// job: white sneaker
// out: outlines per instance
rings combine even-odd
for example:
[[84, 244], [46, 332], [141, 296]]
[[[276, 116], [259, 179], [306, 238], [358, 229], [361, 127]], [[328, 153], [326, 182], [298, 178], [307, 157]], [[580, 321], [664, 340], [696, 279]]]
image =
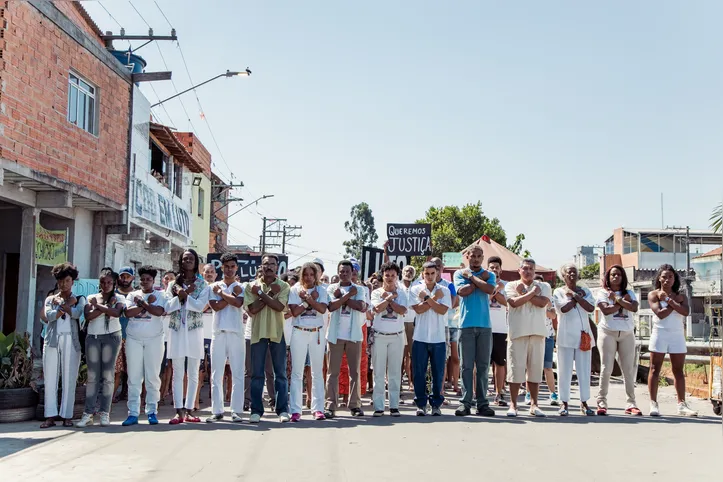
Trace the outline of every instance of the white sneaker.
[[698, 412], [691, 409], [690, 408], [685, 401], [683, 402], [678, 403], [678, 407], [677, 414], [681, 416], [697, 417], [698, 416]]
[[530, 409], [530, 415], [537, 417], [546, 417], [546, 415], [540, 408], [536, 406], [532, 406]]
[[517, 417], [518, 413], [517, 409], [514, 407], [512, 406], [511, 405], [506, 414], [507, 417]]
[[100, 417], [100, 424], [103, 428], [104, 427], [110, 426], [111, 422], [110, 423], [109, 413], [105, 412], [101, 412], [99, 413]]
[[238, 423], [243, 421], [242, 416], [235, 412], [233, 412], [232, 415], [232, 422], [236, 422]]
[[292, 419], [291, 418], [290, 415], [286, 412], [282, 412], [279, 416], [279, 421], [283, 423], [288, 422]]
[[249, 422], [255, 424], [260, 422], [261, 420], [261, 415], [259, 414], [251, 414], [249, 418]]
[[94, 423], [93, 415], [91, 414], [83, 413], [81, 420], [75, 423], [75, 427], [82, 428], [84, 428], [88, 426], [92, 426]]
[[650, 405], [650, 410], [649, 415], [655, 417], [659, 417], [660, 415], [659, 407], [657, 402], [651, 400]]

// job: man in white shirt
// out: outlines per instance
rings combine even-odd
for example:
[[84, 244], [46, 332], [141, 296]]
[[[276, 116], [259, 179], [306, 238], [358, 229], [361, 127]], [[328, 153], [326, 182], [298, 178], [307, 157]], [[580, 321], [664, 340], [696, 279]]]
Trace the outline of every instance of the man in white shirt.
[[372, 359], [374, 370], [374, 384], [373, 393], [374, 417], [382, 416], [384, 412], [385, 384], [385, 374], [388, 384], [390, 415], [394, 417], [400, 416], [399, 407], [399, 399], [401, 384], [401, 368], [405, 338], [403, 318], [407, 311], [408, 304], [405, 292], [397, 285], [398, 277], [401, 271], [395, 263], [384, 263], [379, 270], [383, 277], [382, 286], [374, 291], [371, 295], [371, 303], [375, 315], [373, 323], [374, 337], [374, 344], [372, 350]]
[[223, 280], [209, 285], [213, 292], [210, 296], [209, 304], [213, 312], [212, 338], [210, 348], [211, 368], [212, 416], [206, 419], [208, 423], [222, 420], [224, 416], [224, 375], [227, 358], [230, 365], [232, 377], [231, 409], [233, 422], [241, 422], [244, 399], [245, 338], [242, 312], [243, 302], [243, 286], [235, 280], [238, 269], [236, 254], [224, 253], [220, 259], [222, 264]]
[[541, 417], [546, 416], [538, 407], [539, 384], [542, 380], [544, 361], [544, 347], [547, 330], [545, 324], [546, 308], [551, 298], [551, 290], [549, 285], [534, 280], [536, 265], [534, 259], [523, 259], [518, 271], [522, 279], [507, 283], [505, 288], [508, 305], [508, 322], [509, 330], [507, 359], [509, 364], [508, 377], [511, 401], [507, 416], [514, 417], [518, 414], [517, 401], [520, 385], [526, 381], [532, 400], [530, 415]]
[[363, 332], [362, 327], [366, 321], [365, 316], [366, 309], [365, 292], [361, 286], [353, 284], [351, 280], [353, 268], [352, 262], [343, 259], [338, 265], [339, 282], [329, 286], [328, 293], [330, 302], [328, 308], [332, 315], [328, 328], [327, 337], [329, 344], [329, 364], [326, 390], [327, 394], [326, 409], [324, 413], [325, 418], [334, 418], [337, 406], [339, 390], [339, 376], [343, 354], [346, 353], [348, 362], [350, 379], [350, 392], [349, 407], [353, 416], [364, 416], [361, 406], [360, 364], [362, 353]]
[[432, 381], [432, 395], [427, 397], [426, 388], [426, 383], [419, 383], [415, 385], [415, 402], [417, 406], [417, 416], [425, 416], [427, 412], [427, 405], [428, 401], [432, 408], [432, 416], [441, 416], [441, 406], [444, 400], [443, 392], [444, 374], [446, 355], [446, 337], [445, 330], [447, 322], [447, 313], [452, 303], [449, 289], [436, 283], [437, 267], [434, 262], [426, 262], [423, 266], [423, 284], [416, 285], [411, 289], [409, 301], [411, 311], [416, 312], [416, 320], [414, 324], [412, 355], [412, 361], [416, 380], [426, 380], [427, 363], [431, 361]]
[[491, 361], [494, 385], [496, 396], [494, 402], [497, 406], [508, 406], [504, 398], [504, 392], [506, 373], [507, 345], [508, 328], [507, 325], [507, 301], [505, 291], [505, 283], [500, 279], [502, 262], [500, 257], [493, 256], [488, 259], [488, 270], [496, 275], [497, 282], [494, 293], [490, 296], [490, 316], [492, 331], [492, 340]]
[[[403, 357], [402, 374], [406, 373], [408, 380], [410, 390], [413, 390], [413, 386], [414, 374], [412, 369], [411, 352], [415, 323], [415, 310], [409, 309], [403, 319], [405, 328], [406, 340]], [[399, 285], [406, 295], [409, 302], [412, 303], [413, 299], [410, 295], [416, 273], [415, 268], [411, 265], [406, 265], [402, 271], [402, 279]]]

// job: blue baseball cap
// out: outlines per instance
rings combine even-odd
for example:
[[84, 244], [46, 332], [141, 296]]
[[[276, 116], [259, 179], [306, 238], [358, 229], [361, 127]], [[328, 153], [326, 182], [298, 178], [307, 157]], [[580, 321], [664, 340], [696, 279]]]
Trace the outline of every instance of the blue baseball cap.
[[125, 266], [120, 269], [118, 275], [119, 273], [119, 276], [123, 274], [128, 274], [132, 276], [133, 277], [135, 277], [135, 272], [133, 268], [129, 266]]

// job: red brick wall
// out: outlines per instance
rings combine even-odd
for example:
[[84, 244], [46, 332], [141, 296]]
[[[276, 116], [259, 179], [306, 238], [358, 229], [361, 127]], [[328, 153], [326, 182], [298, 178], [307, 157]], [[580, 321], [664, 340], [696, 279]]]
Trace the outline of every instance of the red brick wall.
[[176, 137], [186, 148], [192, 156], [200, 165], [202, 167], [203, 173], [210, 177], [211, 173], [211, 155], [205, 147], [193, 133], [187, 132], [174, 132]]
[[98, 30], [96, 30], [97, 25], [89, 25], [83, 15], [89, 16], [86, 11], [78, 1], [55, 1], [53, 2], [57, 9], [59, 10], [77, 26], [81, 28], [93, 38], [96, 39], [99, 45], [103, 46], [105, 45], [101, 38], [98, 34]]
[[[1, 156], [30, 168], [87, 188], [120, 204], [127, 203], [127, 155], [130, 85], [26, 2], [8, 2], [4, 14], [7, 24], [1, 44], [0, 77], [4, 86], [0, 95], [6, 111], [0, 113], [0, 120], [5, 132], [0, 137]], [[71, 68], [98, 88], [100, 104], [99, 132], [97, 137], [67, 122], [68, 76]], [[65, 5], [58, 1], [58, 7], [65, 11], [75, 11], [74, 21], [81, 17], [71, 4]]]

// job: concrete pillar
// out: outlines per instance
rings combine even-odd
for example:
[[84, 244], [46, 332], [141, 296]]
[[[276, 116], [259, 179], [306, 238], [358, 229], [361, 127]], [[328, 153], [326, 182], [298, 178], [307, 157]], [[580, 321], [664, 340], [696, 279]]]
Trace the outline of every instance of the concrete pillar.
[[32, 340], [35, 316], [36, 278], [35, 246], [36, 230], [36, 220], [40, 210], [28, 207], [22, 209], [20, 249], [18, 297], [17, 306], [16, 333], [22, 333], [27, 332]]
[[106, 237], [105, 212], [95, 212], [93, 218], [90, 253], [90, 268], [87, 277], [93, 278], [98, 276], [102, 268], [108, 265], [106, 258]]

